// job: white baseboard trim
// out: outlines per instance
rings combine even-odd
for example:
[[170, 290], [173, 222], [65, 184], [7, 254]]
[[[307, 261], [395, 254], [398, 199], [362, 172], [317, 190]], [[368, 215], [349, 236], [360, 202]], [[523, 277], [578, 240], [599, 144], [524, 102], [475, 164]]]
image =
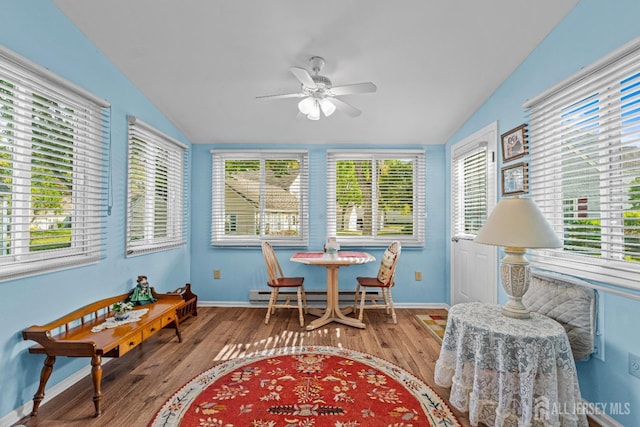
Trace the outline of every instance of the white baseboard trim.
[[[604, 427], [624, 427], [624, 425], [618, 422], [610, 416], [602, 412], [596, 412], [592, 413], [588, 413], [588, 418], [589, 418], [596, 422], [599, 426]], [[593, 406], [588, 401], [583, 399], [582, 401], [583, 405], [583, 408], [590, 408]]]
[[400, 309], [444, 309], [449, 310], [450, 306], [445, 303], [394, 303], [394, 307]]
[[197, 307], [226, 307], [257, 308], [267, 307], [267, 304], [253, 304], [246, 301], [202, 301], [198, 300]]
[[[85, 378], [91, 374], [91, 366], [86, 366], [68, 377], [62, 380], [53, 386], [45, 389], [45, 396], [40, 405], [40, 409], [49, 401], [66, 390], [77, 382]], [[33, 407], [33, 401], [31, 400], [7, 414], [0, 419], [0, 426], [9, 426], [13, 425], [21, 419], [30, 415]], [[113, 359], [111, 358], [103, 358], [102, 366], [103, 366]], [[38, 390], [34, 388], [34, 394]], [[87, 403], [92, 404], [92, 402]]]

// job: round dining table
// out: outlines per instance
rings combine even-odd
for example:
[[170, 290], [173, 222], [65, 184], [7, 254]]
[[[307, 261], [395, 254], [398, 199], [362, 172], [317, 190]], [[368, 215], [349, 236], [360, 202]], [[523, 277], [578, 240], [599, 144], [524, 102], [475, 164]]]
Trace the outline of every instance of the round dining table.
[[339, 251], [336, 253], [312, 252], [299, 252], [294, 254], [290, 259], [291, 261], [309, 265], [325, 267], [327, 271], [327, 297], [326, 308], [324, 312], [314, 312], [314, 310], [308, 310], [312, 314], [321, 316], [309, 323], [306, 328], [308, 330], [313, 330], [332, 322], [336, 322], [358, 328], [365, 328], [365, 324], [357, 319], [352, 317], [346, 316], [353, 307], [349, 307], [343, 310], [339, 306], [338, 272], [340, 267], [345, 267], [353, 265], [369, 263], [375, 261], [375, 257], [365, 252], [355, 252]]

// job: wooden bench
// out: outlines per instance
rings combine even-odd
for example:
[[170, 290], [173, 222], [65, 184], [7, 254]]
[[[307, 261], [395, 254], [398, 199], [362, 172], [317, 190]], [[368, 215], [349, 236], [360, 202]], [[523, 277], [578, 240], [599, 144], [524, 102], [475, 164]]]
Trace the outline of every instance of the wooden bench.
[[31, 354], [47, 354], [41, 373], [39, 388], [34, 396], [31, 416], [37, 416], [39, 406], [44, 397], [45, 386], [51, 374], [57, 356], [78, 357], [91, 357], [91, 372], [94, 389], [93, 398], [96, 418], [101, 414], [101, 403], [102, 357], [121, 357], [122, 356], [165, 327], [174, 328], [179, 342], [181, 341], [178, 312], [186, 303], [179, 293], [157, 293], [152, 289], [153, 294], [157, 301], [151, 304], [134, 307], [134, 310], [148, 308], [148, 312], [142, 316], [140, 320], [93, 332], [92, 328], [102, 325], [108, 317], [112, 317], [111, 304], [128, 299], [130, 293], [114, 296], [89, 304], [45, 325], [34, 325], [23, 331], [23, 339], [39, 343], [29, 348]]

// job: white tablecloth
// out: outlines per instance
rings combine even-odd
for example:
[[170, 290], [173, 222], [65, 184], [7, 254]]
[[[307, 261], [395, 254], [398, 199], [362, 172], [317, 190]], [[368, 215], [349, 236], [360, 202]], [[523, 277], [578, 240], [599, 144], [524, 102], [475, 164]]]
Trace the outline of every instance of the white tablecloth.
[[582, 410], [582, 404], [573, 356], [567, 336], [562, 326], [554, 320], [533, 312], [531, 319], [515, 319], [502, 316], [499, 306], [474, 303], [454, 305], [450, 310], [440, 354], [435, 370], [435, 382], [439, 385], [451, 388], [450, 403], [458, 409], [469, 414], [470, 423], [475, 426], [480, 422], [490, 426], [587, 426], [587, 419]]

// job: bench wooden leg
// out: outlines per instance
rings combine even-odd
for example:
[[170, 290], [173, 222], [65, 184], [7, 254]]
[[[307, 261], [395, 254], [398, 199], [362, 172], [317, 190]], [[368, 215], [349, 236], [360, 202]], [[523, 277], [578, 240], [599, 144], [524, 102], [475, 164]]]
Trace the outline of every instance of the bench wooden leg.
[[174, 320], [165, 327], [167, 328], [171, 328], [175, 330], [179, 342], [182, 342], [182, 339], [180, 327], [179, 318], [176, 313], [176, 315], [175, 320]]
[[44, 362], [40, 377], [40, 381], [38, 389], [33, 399], [33, 408], [30, 416], [37, 416], [40, 404], [43, 399], [45, 394], [44, 390], [47, 382], [52, 372], [54, 364], [56, 360], [56, 356], [47, 356]]
[[180, 331], [179, 320], [177, 316], [174, 322], [174, 323], [176, 334], [180, 343], [182, 342], [181, 329]]
[[100, 355], [92, 356], [91, 364], [92, 368], [91, 372], [94, 388], [94, 394], [93, 399], [94, 403], [95, 411], [94, 417], [99, 417], [101, 414], [101, 406], [102, 394], [101, 390], [102, 370], [101, 361], [102, 363], [102, 358]]

